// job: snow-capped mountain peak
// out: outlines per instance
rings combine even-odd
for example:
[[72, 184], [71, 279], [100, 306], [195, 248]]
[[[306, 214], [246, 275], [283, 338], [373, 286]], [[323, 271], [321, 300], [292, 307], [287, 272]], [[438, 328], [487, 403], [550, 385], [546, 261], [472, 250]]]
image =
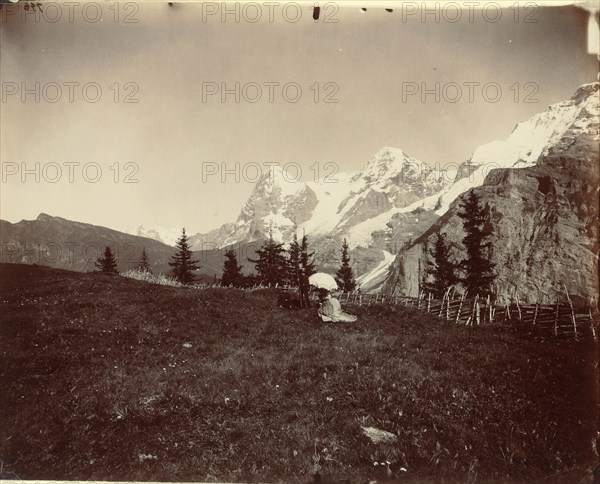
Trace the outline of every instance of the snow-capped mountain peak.
[[126, 231], [127, 234], [150, 238], [159, 241], [168, 245], [174, 246], [181, 235], [181, 229], [176, 229], [161, 227], [152, 227], [148, 228], [142, 225], [139, 225]]
[[479, 146], [468, 161], [462, 164], [455, 182], [436, 196], [424, 200], [423, 207], [429, 209], [435, 209], [437, 214], [441, 215], [447, 211], [451, 203], [462, 193], [471, 188], [482, 185], [487, 174], [494, 168], [521, 168], [534, 166], [542, 155], [547, 155], [549, 150], [556, 147], [569, 130], [586, 131], [597, 131], [598, 107], [599, 100], [598, 95], [599, 83], [582, 85], [570, 99], [551, 105], [543, 112], [534, 115], [528, 120], [518, 124], [507, 138], [501, 141], [494, 141]]
[[[227, 224], [216, 231], [196, 238], [200, 240], [213, 239], [214, 244], [221, 247], [239, 242], [264, 238], [271, 230], [275, 239], [285, 241], [290, 238], [295, 224], [313, 237], [328, 236], [348, 236], [350, 247], [357, 246], [348, 232], [352, 227], [391, 210], [400, 210], [421, 199], [438, 192], [450, 182], [429, 166], [412, 158], [399, 148], [385, 147], [366, 163], [363, 168], [353, 173], [337, 173], [332, 177], [322, 180], [307, 182], [297, 181], [298, 174], [291, 170], [287, 171], [278, 166], [273, 166], [261, 176], [243, 207], [235, 224]], [[354, 237], [361, 242], [370, 240], [370, 232]], [[371, 226], [364, 225], [368, 232]]]
[[401, 149], [386, 147], [378, 152], [364, 167], [354, 175], [353, 180], [358, 180], [362, 178], [366, 183], [376, 181], [381, 181], [383, 177], [387, 179], [400, 173], [407, 162], [417, 162], [406, 155]]
[[269, 223], [282, 223], [290, 225], [303, 222], [304, 217], [296, 213], [295, 209], [300, 200], [307, 202], [311, 197], [311, 190], [305, 183], [297, 180], [297, 174], [287, 172], [278, 166], [270, 166], [268, 171], [263, 174], [256, 184], [250, 196], [244, 205], [238, 219], [237, 224], [270, 217]]
[[293, 196], [298, 192], [305, 188], [305, 184], [299, 181], [298, 174], [294, 169], [285, 169], [282, 167], [275, 165], [271, 165], [265, 173], [263, 173], [257, 183], [255, 190], [257, 189], [268, 194], [275, 192], [282, 197]]

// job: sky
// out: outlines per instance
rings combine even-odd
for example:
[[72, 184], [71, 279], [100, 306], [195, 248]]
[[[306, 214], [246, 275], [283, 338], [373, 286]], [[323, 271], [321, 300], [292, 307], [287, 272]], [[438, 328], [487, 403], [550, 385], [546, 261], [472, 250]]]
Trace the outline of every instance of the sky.
[[[380, 8], [326, 7], [316, 23], [308, 6], [302, 5], [300, 19], [296, 8], [273, 7], [271, 23], [268, 6], [258, 3], [262, 18], [252, 24], [258, 10], [239, 8], [239, 23], [232, 13], [224, 18], [199, 4], [127, 3], [87, 8], [47, 7], [45, 14], [4, 9], [0, 23], [0, 71], [2, 98], [0, 106], [1, 218], [12, 222], [36, 218], [40, 212], [122, 230], [136, 226], [177, 228], [185, 226], [188, 233], [205, 232], [235, 220], [261, 169], [265, 173], [270, 162], [287, 167], [289, 177], [309, 180], [335, 170], [347, 172], [359, 169], [384, 146], [397, 147], [424, 163], [442, 166], [467, 160], [478, 145], [507, 137], [516, 124], [568, 97], [582, 84], [597, 80], [598, 58], [587, 52], [587, 12], [573, 7], [502, 9], [499, 21], [490, 21], [497, 12], [463, 11], [459, 21], [453, 22], [457, 11], [438, 11], [440, 19], [399, 9], [389, 13]], [[231, 92], [221, 99], [222, 87]]]

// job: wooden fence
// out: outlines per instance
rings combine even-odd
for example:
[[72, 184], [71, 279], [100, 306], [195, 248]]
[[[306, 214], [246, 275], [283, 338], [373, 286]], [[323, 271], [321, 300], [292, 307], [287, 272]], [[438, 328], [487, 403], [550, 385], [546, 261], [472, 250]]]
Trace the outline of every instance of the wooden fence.
[[496, 323], [524, 325], [536, 333], [557, 336], [568, 336], [577, 338], [590, 335], [597, 340], [599, 330], [600, 314], [597, 300], [591, 300], [587, 306], [575, 306], [567, 295], [567, 302], [558, 302], [554, 304], [520, 304], [518, 300], [509, 304], [500, 304], [488, 297], [465, 298], [463, 294], [455, 297], [448, 291], [441, 300], [433, 298], [432, 294], [421, 294], [417, 297], [411, 297], [398, 295], [388, 296], [381, 294], [363, 294], [355, 293], [345, 293], [339, 296], [340, 302], [347, 305], [364, 305], [381, 304], [402, 305], [433, 314], [439, 317], [458, 324], [473, 326]]
[[[446, 292], [441, 300], [434, 298], [432, 294], [421, 293], [416, 297], [398, 295], [372, 294], [364, 294], [359, 291], [339, 294], [338, 298], [343, 305], [369, 306], [376, 304], [402, 305], [426, 312], [455, 323], [470, 326], [476, 326], [496, 323], [523, 325], [537, 334], [580, 338], [590, 336], [597, 340], [600, 329], [600, 312], [597, 299], [592, 299], [587, 306], [574, 305], [565, 287], [566, 302], [521, 304], [517, 297], [513, 303], [500, 304], [489, 297], [466, 298], [450, 290]], [[278, 289], [288, 291], [299, 291], [295, 286], [279, 286]], [[258, 285], [244, 290], [252, 291], [266, 288], [266, 286]], [[311, 292], [311, 300], [317, 300], [316, 294]]]

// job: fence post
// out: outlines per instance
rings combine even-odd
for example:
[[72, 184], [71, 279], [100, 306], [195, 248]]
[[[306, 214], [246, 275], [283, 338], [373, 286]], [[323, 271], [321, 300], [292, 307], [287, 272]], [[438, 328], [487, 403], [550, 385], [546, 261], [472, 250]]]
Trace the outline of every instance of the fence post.
[[460, 317], [464, 301], [465, 297], [465, 293], [463, 293], [461, 297], [457, 312], [456, 317], [455, 324], [458, 324], [460, 321]]
[[573, 306], [568, 290], [566, 286], [563, 281], [563, 287], [564, 287], [568, 302], [570, 307], [573, 326], [574, 334], [576, 341], [578, 338], [578, 334], [577, 330], [576, 319]]
[[593, 314], [592, 313], [593, 297], [590, 297], [589, 314], [590, 322], [590, 326], [593, 338], [596, 339], [596, 334], [594, 324]]
[[430, 311], [431, 302], [432, 294], [430, 293], [428, 293], [427, 309], [427, 313], [431, 312]]
[[519, 302], [519, 298], [518, 295], [515, 295], [516, 299], [516, 302], [519, 316], [519, 320], [522, 321], [522, 315], [520, 306]]
[[467, 326], [471, 325], [472, 327], [473, 323], [473, 319], [476, 301], [476, 297], [473, 301], [473, 304], [469, 313], [469, 316], [466, 323]]
[[447, 298], [449, 293], [449, 288], [444, 294], [443, 296], [441, 305], [440, 310], [438, 316], [438, 317], [442, 317], [441, 316], [443, 312], [444, 306], [444, 300], [445, 302]]
[[558, 299], [556, 305], [556, 310], [554, 328], [554, 335], [557, 336], [557, 330], [559, 315], [559, 304]]
[[535, 308], [533, 321], [533, 325], [536, 325], [536, 322], [538, 313], [539, 303], [536, 303]]

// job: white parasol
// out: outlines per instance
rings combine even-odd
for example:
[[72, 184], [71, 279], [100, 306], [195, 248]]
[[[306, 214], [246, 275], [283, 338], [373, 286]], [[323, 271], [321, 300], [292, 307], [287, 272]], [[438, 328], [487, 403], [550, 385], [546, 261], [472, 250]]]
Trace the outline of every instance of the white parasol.
[[330, 275], [325, 273], [320, 272], [314, 274], [309, 277], [309, 284], [318, 288], [321, 288], [329, 290], [334, 290], [338, 288], [337, 284], [334, 278]]

